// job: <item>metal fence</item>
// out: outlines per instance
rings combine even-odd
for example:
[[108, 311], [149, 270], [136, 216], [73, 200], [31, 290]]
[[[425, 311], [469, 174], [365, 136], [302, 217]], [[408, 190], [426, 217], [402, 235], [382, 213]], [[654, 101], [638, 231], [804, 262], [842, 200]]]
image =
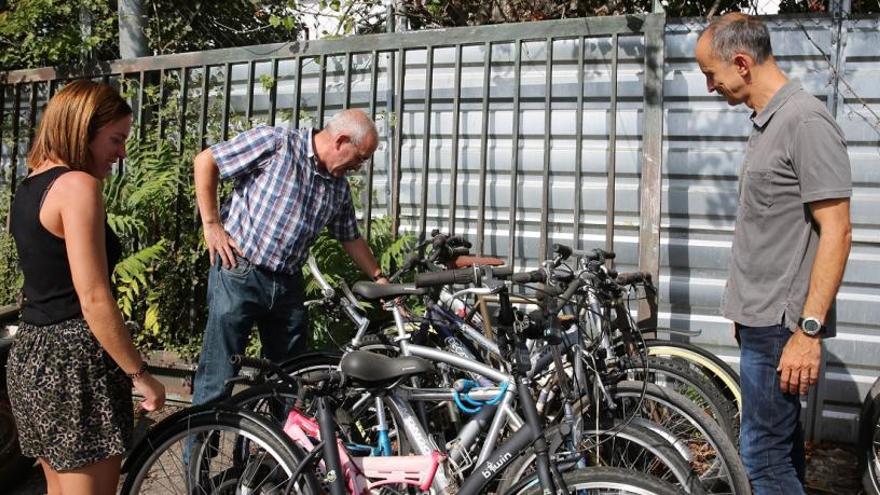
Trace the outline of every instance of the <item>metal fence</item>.
[[[553, 189], [554, 177], [564, 170], [578, 185], [586, 175], [582, 167], [583, 117], [600, 113], [610, 124], [601, 136], [588, 136], [613, 151], [618, 141], [618, 104], [623, 101], [639, 115], [639, 134], [625, 137], [642, 150], [645, 166], [641, 179], [640, 268], [658, 274], [660, 161], [662, 136], [663, 15], [654, 14], [554, 21], [363, 36], [331, 41], [284, 43], [100, 63], [84, 73], [73, 74], [51, 68], [10, 72], [0, 76], [0, 105], [6, 186], [14, 194], [16, 181], [24, 175], [24, 160], [41, 108], [63, 82], [76, 77], [102, 78], [124, 88], [131, 97], [141, 135], [154, 130], [183, 151], [189, 139], [199, 149], [258, 123], [321, 126], [326, 117], [341, 108], [360, 107], [379, 120], [383, 145], [366, 168], [365, 217], [369, 236], [370, 222], [377, 208], [392, 216], [396, 232], [401, 226], [422, 236], [433, 227], [472, 235], [477, 251], [506, 256], [513, 265], [535, 265], [547, 252], [551, 239], [551, 210], [574, 203], [568, 236], [579, 248], [583, 236], [582, 191]], [[575, 144], [575, 157], [562, 163], [554, 161], [550, 130], [559, 111], [575, 122], [575, 131], [564, 139]], [[613, 248], [615, 189], [615, 153], [608, 152], [605, 217], [591, 224], [604, 226], [607, 247]], [[584, 72], [591, 64], [608, 63], [610, 55], [610, 99], [592, 98]], [[632, 64], [641, 82], [634, 95], [618, 98], [618, 64]], [[544, 136], [541, 157], [534, 160], [524, 143], [537, 135]], [[511, 111], [512, 128], [503, 129], [496, 109]], [[509, 156], [499, 160], [496, 153], [501, 146], [509, 148]], [[540, 113], [543, 126], [530, 119]]]

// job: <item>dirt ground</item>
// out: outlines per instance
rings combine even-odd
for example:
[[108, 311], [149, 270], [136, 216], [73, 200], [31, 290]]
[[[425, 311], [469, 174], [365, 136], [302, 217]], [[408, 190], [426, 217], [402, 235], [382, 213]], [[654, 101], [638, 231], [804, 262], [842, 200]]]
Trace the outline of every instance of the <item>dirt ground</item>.
[[[857, 471], [857, 459], [855, 449], [850, 446], [828, 443], [807, 445], [807, 494], [812, 495], [854, 495], [863, 494]], [[26, 473], [20, 483], [13, 487], [0, 487], [0, 495], [41, 495], [46, 493], [45, 483], [40, 468], [34, 467], [30, 472]], [[179, 409], [179, 407], [168, 406], [160, 413], [152, 413], [140, 416], [135, 431], [135, 439], [140, 438], [155, 422]]]

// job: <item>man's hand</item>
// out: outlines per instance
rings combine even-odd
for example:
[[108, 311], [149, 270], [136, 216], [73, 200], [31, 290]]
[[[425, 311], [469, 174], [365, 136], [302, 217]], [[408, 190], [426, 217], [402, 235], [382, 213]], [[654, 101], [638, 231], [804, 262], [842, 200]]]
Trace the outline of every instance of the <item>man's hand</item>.
[[784, 393], [807, 395], [810, 386], [817, 383], [822, 349], [820, 338], [807, 336], [799, 328], [792, 335], [784, 348], [777, 371], [780, 372], [780, 387]]
[[225, 230], [220, 223], [211, 222], [203, 224], [205, 242], [208, 249], [209, 257], [211, 266], [213, 266], [217, 255], [221, 256], [222, 264], [225, 268], [234, 268], [236, 265], [234, 253], [236, 253], [243, 257], [243, 253], [236, 243]]

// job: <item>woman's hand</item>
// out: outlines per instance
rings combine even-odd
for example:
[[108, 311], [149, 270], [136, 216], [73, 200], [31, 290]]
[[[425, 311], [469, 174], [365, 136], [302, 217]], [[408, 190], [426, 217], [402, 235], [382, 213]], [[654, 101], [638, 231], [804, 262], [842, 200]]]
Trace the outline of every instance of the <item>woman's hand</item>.
[[133, 385], [136, 391], [144, 397], [141, 407], [147, 411], [154, 411], [162, 408], [166, 397], [164, 385], [157, 380], [147, 371], [133, 380]]

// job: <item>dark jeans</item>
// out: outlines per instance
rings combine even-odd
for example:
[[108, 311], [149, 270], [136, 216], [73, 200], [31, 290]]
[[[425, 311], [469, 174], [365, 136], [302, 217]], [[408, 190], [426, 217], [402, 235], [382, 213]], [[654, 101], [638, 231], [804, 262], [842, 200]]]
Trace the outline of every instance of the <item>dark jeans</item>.
[[234, 376], [234, 368], [229, 362], [231, 355], [244, 353], [252, 328], [255, 322], [259, 330], [263, 357], [276, 362], [280, 362], [302, 352], [305, 348], [307, 339], [303, 332], [308, 326], [307, 311], [304, 306], [304, 287], [301, 274], [291, 275], [266, 271], [249, 263], [246, 259], [236, 256], [237, 266], [231, 269], [223, 268], [218, 259], [210, 269], [208, 284], [208, 316], [202, 349], [194, 383], [193, 406], [225, 398], [225, 382]]
[[805, 463], [803, 434], [799, 421], [801, 405], [799, 395], [783, 393], [780, 387], [779, 375], [776, 371], [783, 349], [792, 333], [782, 325], [763, 327], [749, 327], [736, 324], [737, 337], [741, 350], [740, 372], [743, 404], [741, 423], [740, 444], [741, 456], [755, 495], [776, 494], [803, 494]]

